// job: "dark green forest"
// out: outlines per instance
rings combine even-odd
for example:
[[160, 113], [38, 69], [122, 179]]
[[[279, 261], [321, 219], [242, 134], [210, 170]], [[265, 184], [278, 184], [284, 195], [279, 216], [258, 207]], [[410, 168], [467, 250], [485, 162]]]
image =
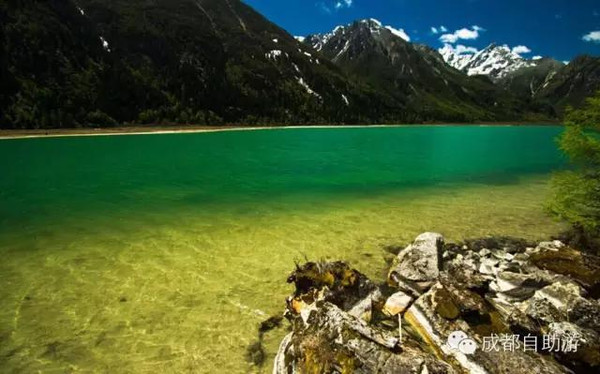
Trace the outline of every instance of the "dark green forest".
[[[264, 124], [285, 123], [355, 123], [400, 118], [412, 121], [412, 115], [369, 87], [350, 82], [339, 69], [325, 60], [319, 65], [310, 62], [292, 37], [239, 2], [232, 2], [232, 10], [220, 1], [204, 1], [205, 13], [194, 1], [80, 1], [84, 16], [72, 0], [37, 1], [33, 0], [9, 0], [0, 4], [1, 39], [0, 70], [2, 86], [0, 99], [2, 128], [41, 128], [115, 125], [123, 123], [186, 123], [219, 125], [225, 123]], [[294, 62], [308, 83], [321, 97], [311, 95], [298, 83], [290, 61]], [[278, 48], [287, 55], [276, 61], [265, 58], [265, 51]], [[346, 105], [340, 94], [344, 92], [353, 105]], [[101, 37], [109, 43], [105, 49]], [[239, 21], [233, 12], [244, 20]]]
[[[555, 119], [557, 112], [549, 102], [535, 102], [521, 98], [495, 86], [484, 78], [467, 79], [449, 68], [444, 68], [445, 79], [453, 82], [450, 88], [444, 88], [433, 80], [426, 53], [409, 44], [399, 46], [417, 72], [413, 78], [400, 80], [380, 56], [361, 59], [359, 64], [336, 65], [326, 55], [298, 42], [290, 35], [238, 0], [111, 0], [1, 0], [0, 8], [0, 127], [13, 129], [40, 128], [103, 127], [127, 124], [265, 125], [342, 124], [442, 121], [452, 122], [543, 120]], [[375, 77], [361, 72], [374, 70], [386, 73]]]

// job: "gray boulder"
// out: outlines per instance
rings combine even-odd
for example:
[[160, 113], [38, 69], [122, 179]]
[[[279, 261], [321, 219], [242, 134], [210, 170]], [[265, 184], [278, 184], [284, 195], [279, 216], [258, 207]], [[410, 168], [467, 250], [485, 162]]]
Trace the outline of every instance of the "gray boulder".
[[323, 373], [342, 373], [346, 372], [361, 373], [455, 373], [450, 365], [423, 351], [413, 344], [399, 345], [399, 336], [368, 324], [362, 320], [350, 315], [331, 303], [319, 301], [314, 306], [305, 320], [297, 319], [292, 320], [293, 332], [282, 341], [274, 365], [273, 374], [282, 374], [316, 372]]
[[413, 300], [413, 298], [405, 293], [400, 291], [391, 295], [386, 301], [383, 308], [384, 313], [389, 316], [395, 316], [404, 312], [410, 305]]
[[[452, 293], [440, 284], [436, 284], [412, 305], [405, 314], [405, 319], [438, 354], [447, 362], [453, 362], [457, 364], [460, 371], [477, 374], [496, 373], [536, 373], [551, 374], [566, 373], [565, 368], [553, 361], [538, 355], [532, 355], [520, 350], [509, 351], [497, 350], [485, 351], [481, 349], [484, 337], [475, 330], [482, 326], [471, 326], [463, 317], [460, 312], [462, 308], [461, 302], [456, 298], [447, 296]], [[471, 355], [449, 345], [449, 338], [455, 331], [462, 331], [474, 342], [478, 349]], [[490, 332], [497, 333], [508, 332], [504, 326], [496, 326], [492, 325], [485, 331], [487, 336]], [[456, 310], [460, 313], [447, 313], [448, 310]]]
[[391, 269], [388, 276], [388, 282], [413, 295], [418, 295], [426, 291], [435, 281], [440, 273], [442, 252], [444, 243], [444, 239], [442, 235], [428, 232], [420, 235], [416, 238], [414, 242], [401, 251], [397, 256]]
[[587, 364], [591, 368], [600, 366], [600, 338], [598, 332], [590, 329], [586, 329], [569, 322], [558, 322], [549, 324], [548, 335], [553, 337], [554, 345], [558, 345], [557, 349], [559, 358], [569, 361], [578, 361]]
[[[600, 301], [596, 300], [600, 283], [600, 259], [565, 246], [559, 242], [544, 242], [537, 245], [511, 238], [486, 238], [459, 244], [445, 244], [442, 235], [424, 232], [396, 255], [388, 274], [388, 286], [376, 284], [344, 263], [311, 263], [298, 267], [289, 279], [296, 284], [296, 291], [288, 300], [287, 316], [292, 326], [292, 333], [285, 338], [279, 350], [273, 373], [328, 372], [380, 373], [395, 372], [418, 373], [539, 373], [546, 374], [580, 372], [596, 372], [600, 365]], [[524, 346], [524, 337], [540, 337], [549, 335], [564, 339], [574, 335], [581, 338], [574, 352], [532, 350], [482, 349], [492, 336], [517, 337]], [[451, 346], [450, 339], [457, 331], [468, 337], [461, 349]]]

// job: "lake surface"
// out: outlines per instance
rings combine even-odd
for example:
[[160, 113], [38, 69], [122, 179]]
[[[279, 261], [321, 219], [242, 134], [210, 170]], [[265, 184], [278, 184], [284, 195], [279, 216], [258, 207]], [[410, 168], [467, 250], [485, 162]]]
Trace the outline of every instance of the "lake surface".
[[[543, 240], [561, 229], [543, 210], [550, 174], [565, 165], [555, 143], [560, 127], [535, 126], [515, 127], [420, 126], [385, 128], [294, 129], [182, 134], [19, 139], [0, 141], [0, 367], [2, 372], [202, 372], [270, 372], [269, 362], [262, 370], [244, 361], [245, 348], [256, 340], [258, 323], [283, 310], [285, 298], [292, 290], [284, 281], [297, 260], [343, 259], [375, 279], [383, 278], [388, 245], [404, 245], [422, 231], [439, 231], [452, 240], [489, 235], [511, 235]], [[269, 333], [264, 344], [271, 360], [279, 340], [285, 333], [285, 328]]]

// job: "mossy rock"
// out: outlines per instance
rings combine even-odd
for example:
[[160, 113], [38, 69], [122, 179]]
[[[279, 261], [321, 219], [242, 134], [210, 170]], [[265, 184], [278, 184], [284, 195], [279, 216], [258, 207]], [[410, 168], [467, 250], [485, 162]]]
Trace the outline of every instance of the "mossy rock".
[[454, 320], [460, 316], [460, 312], [459, 308], [454, 301], [452, 295], [447, 290], [443, 288], [436, 291], [433, 299], [435, 307], [435, 312], [443, 318], [450, 320]]
[[570, 277], [581, 284], [590, 292], [590, 296], [597, 297], [600, 292], [600, 258], [595, 256], [580, 252], [569, 247], [565, 247], [558, 251], [545, 251], [531, 254], [530, 258], [530, 262], [542, 269], [547, 270]]

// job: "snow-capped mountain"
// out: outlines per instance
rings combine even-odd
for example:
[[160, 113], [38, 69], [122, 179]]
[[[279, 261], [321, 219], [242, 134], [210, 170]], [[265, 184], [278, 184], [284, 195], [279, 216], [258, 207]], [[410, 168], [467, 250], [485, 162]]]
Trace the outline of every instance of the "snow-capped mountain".
[[514, 115], [517, 111], [507, 92], [492, 83], [473, 78], [449, 66], [439, 52], [427, 46], [409, 43], [410, 38], [403, 30], [384, 25], [376, 19], [367, 19], [357, 21], [351, 24], [337, 27], [328, 33], [307, 36], [304, 41], [323, 56], [342, 68], [351, 76], [359, 76], [378, 91], [388, 93], [403, 106], [402, 111], [423, 120], [430, 120], [443, 112], [454, 120], [459, 121], [472, 118], [490, 120], [507, 117], [509, 111]]
[[455, 68], [462, 71], [463, 68], [469, 63], [473, 56], [473, 53], [466, 53], [466, 51], [457, 50], [452, 46], [447, 43], [444, 47], [439, 49], [438, 51], [441, 55], [446, 63]]
[[482, 50], [473, 54], [473, 50], [467, 51], [456, 49], [449, 45], [445, 46], [439, 50], [446, 62], [453, 67], [470, 75], [486, 75], [495, 81], [499, 80], [518, 70], [523, 68], [536, 66], [540, 60], [527, 59], [514, 52], [506, 45], [500, 45], [492, 44]]
[[306, 37], [297, 37], [297, 41], [298, 40], [305, 43], [309, 45], [318, 51], [321, 51], [327, 42], [339, 32], [343, 32], [345, 26], [338, 26], [332, 31], [328, 33], [320, 34], [312, 34]]
[[462, 69], [469, 75], [487, 75], [494, 79], [500, 79], [513, 72], [525, 67], [535, 66], [538, 63], [534, 60], [529, 60], [512, 51], [509, 47], [505, 45], [499, 46], [492, 44], [474, 55]]
[[[205, 0], [192, 2], [165, 0], [153, 0], [150, 7], [145, 2], [124, 0], [63, 0], [48, 2], [28, 2], [1, 10], [0, 35], [10, 34], [12, 39], [0, 38], [0, 49], [8, 58], [0, 58], [0, 74], [7, 82], [0, 90], [0, 126], [28, 127], [106, 125], [127, 122], [153, 123], [168, 122], [205, 124], [236, 123], [248, 124], [387, 123], [435, 121], [455, 122], [517, 120], [547, 113], [544, 106], [555, 105], [558, 113], [566, 104], [576, 105], [600, 87], [600, 58], [588, 56], [573, 60], [567, 67], [551, 59], [527, 60], [503, 47], [491, 46], [482, 51], [456, 44], [439, 51], [428, 46], [412, 44], [405, 30], [384, 25], [375, 19], [360, 20], [323, 34], [294, 38], [286, 31], [264, 18], [240, 0]], [[13, 98], [35, 98], [41, 92], [51, 98], [30, 117], [30, 100], [17, 100]], [[147, 18], [165, 27], [163, 33], [147, 33]], [[490, 74], [494, 81], [477, 76], [471, 77], [467, 74]], [[38, 51], [47, 57], [41, 60], [27, 51]], [[27, 79], [47, 75], [47, 79]]]
[[[400, 38], [407, 42], [411, 39], [403, 29], [397, 29], [391, 26], [384, 26], [380, 21], [371, 18], [362, 20], [343, 26], [338, 26], [330, 32], [322, 34], [313, 34], [306, 37], [303, 41], [318, 51], [322, 51], [325, 46], [331, 47], [331, 40], [343, 38], [345, 36], [349, 36], [359, 30], [363, 31], [367, 34], [378, 37], [388, 37], [392, 36]], [[342, 52], [345, 45], [341, 45], [338, 52]]]

